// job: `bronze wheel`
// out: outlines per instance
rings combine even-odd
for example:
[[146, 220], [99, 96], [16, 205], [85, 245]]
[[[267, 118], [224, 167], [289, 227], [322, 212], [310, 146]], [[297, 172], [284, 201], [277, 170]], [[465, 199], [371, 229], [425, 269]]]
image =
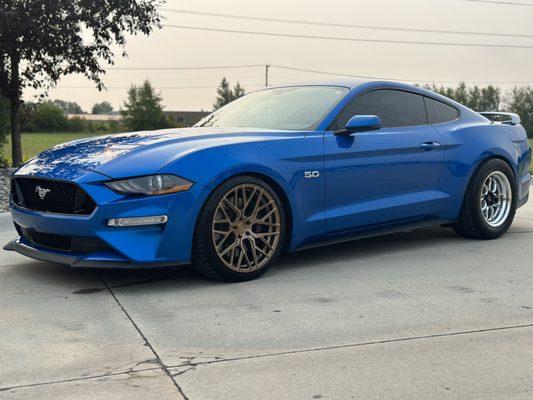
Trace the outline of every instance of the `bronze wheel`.
[[281, 231], [281, 222], [280, 211], [273, 196], [266, 190], [257, 184], [245, 183], [230, 189], [222, 198], [217, 205], [212, 222], [212, 238], [216, 253], [222, 263], [232, 270], [238, 272], [251, 272], [259, 269], [269, 262], [278, 247]]
[[272, 266], [284, 247], [286, 239], [286, 217], [284, 205], [275, 189], [257, 176], [241, 175], [229, 179], [214, 189], [202, 208], [197, 219], [193, 241], [192, 254], [193, 266], [200, 273], [210, 278], [229, 281], [244, 281], [254, 279], [265, 273]]

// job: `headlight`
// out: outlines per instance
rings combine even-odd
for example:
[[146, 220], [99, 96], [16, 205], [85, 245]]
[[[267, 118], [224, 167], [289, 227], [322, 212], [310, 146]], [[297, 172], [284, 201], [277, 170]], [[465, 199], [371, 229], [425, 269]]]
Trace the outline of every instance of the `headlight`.
[[128, 179], [108, 182], [104, 184], [119, 194], [133, 194], [156, 195], [186, 191], [193, 185], [193, 183], [183, 178], [168, 174], [161, 174]]

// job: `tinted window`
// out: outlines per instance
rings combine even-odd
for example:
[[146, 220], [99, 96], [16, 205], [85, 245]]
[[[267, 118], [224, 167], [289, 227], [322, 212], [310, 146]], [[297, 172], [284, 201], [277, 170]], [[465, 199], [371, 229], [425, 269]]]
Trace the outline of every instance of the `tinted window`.
[[427, 116], [423, 96], [412, 93], [395, 90], [376, 90], [362, 95], [351, 101], [340, 114], [337, 122], [338, 126], [337, 129], [341, 129], [345, 127], [349, 119], [355, 115], [376, 115], [380, 117], [384, 128], [391, 127], [397, 127], [419, 125], [427, 124]]
[[213, 127], [243, 127], [273, 129], [302, 130], [314, 129], [339, 101], [348, 93], [349, 89], [343, 87], [325, 86], [302, 86], [293, 87], [266, 89], [251, 93], [236, 100], [214, 112], [199, 122], [196, 126]]
[[440, 123], [445, 122], [451, 121], [459, 118], [459, 111], [455, 108], [444, 103], [430, 98], [425, 98], [428, 114], [428, 119], [430, 124]]

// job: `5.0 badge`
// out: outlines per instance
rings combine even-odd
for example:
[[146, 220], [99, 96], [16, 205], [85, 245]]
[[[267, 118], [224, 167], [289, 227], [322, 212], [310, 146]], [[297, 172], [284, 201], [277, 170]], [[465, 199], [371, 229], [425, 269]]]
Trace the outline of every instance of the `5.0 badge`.
[[319, 171], [305, 171], [304, 174], [305, 178], [318, 178], [320, 175]]

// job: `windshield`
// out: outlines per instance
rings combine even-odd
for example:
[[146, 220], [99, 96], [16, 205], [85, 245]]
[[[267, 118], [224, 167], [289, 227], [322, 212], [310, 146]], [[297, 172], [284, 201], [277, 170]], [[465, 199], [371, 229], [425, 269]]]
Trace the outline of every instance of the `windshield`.
[[323, 86], [303, 86], [301, 87], [292, 87], [268, 89], [251, 93], [240, 98], [214, 112], [194, 126], [201, 127], [243, 127], [285, 130], [314, 130], [318, 124], [335, 105], [345, 96], [349, 89], [343, 87]]

